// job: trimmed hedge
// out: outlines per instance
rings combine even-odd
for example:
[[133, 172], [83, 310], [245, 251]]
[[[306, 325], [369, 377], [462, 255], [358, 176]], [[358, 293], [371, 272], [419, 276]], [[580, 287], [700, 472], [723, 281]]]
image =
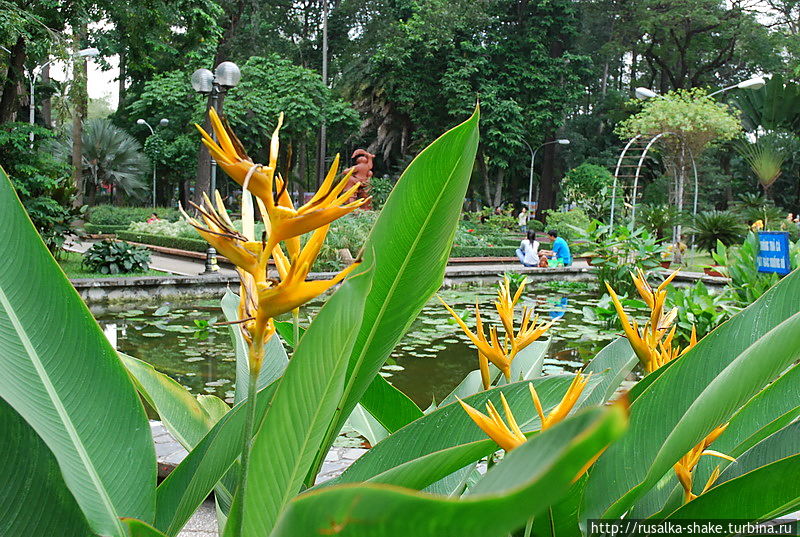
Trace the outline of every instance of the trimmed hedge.
[[[451, 251], [450, 257], [516, 257], [516, 249], [520, 246], [518, 241], [512, 246], [490, 246], [484, 247], [462, 246], [454, 246]], [[552, 243], [540, 243], [540, 249], [548, 250], [552, 247]]]
[[127, 229], [127, 225], [104, 225], [88, 222], [84, 224], [84, 229], [86, 233], [95, 234], [115, 234], [119, 232]]
[[117, 238], [124, 240], [146, 244], [197, 252], [204, 252], [209, 248], [208, 243], [201, 239], [179, 238], [151, 234], [139, 233], [127, 231], [121, 231], [117, 233]]
[[149, 207], [120, 207], [109, 205], [99, 205], [88, 208], [87, 216], [87, 220], [93, 224], [109, 226], [121, 226], [125, 227], [132, 222], [145, 222], [154, 211], [162, 220], [175, 221], [181, 216], [176, 208], [168, 207], [159, 207], [155, 208]]

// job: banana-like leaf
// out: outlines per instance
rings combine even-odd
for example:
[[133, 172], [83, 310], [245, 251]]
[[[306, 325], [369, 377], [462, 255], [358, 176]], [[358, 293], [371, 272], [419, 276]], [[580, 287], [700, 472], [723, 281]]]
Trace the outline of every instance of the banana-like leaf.
[[3, 507], [0, 513], [0, 536], [44, 536], [85, 537], [92, 533], [87, 521], [74, 498], [67, 488], [55, 458], [41, 439], [8, 403], [0, 398], [0, 453], [4, 453], [4, 460], [0, 467], [0, 503]]
[[156, 410], [162, 422], [169, 432], [185, 449], [190, 450], [194, 448], [217, 421], [191, 393], [178, 382], [166, 375], [157, 371], [152, 365], [119, 352], [120, 359], [134, 380], [139, 392], [152, 408]]
[[[345, 388], [334, 420], [326, 435], [326, 446], [331, 443], [391, 352], [432, 295], [440, 288], [477, 152], [479, 112], [476, 107], [475, 113], [465, 122], [445, 133], [419, 154], [406, 169], [393, 189], [364, 246], [364, 266], [374, 270], [374, 282], [365, 307], [364, 318], [348, 367]], [[370, 413], [390, 430], [394, 428], [390, 418], [384, 417], [380, 408], [369, 407]], [[321, 450], [314, 467], [321, 466], [325, 450]]]
[[323, 443], [327, 427], [336, 410], [342, 394], [347, 363], [361, 323], [365, 301], [372, 282], [372, 271], [366, 271], [347, 279], [319, 312], [299, 343], [282, 379], [279, 383], [263, 422], [253, 441], [250, 464], [246, 477], [246, 495], [236, 494], [225, 534], [233, 536], [237, 512], [241, 512], [241, 527], [244, 535], [267, 535], [271, 531], [281, 512], [292, 498], [297, 495]]
[[[275, 334], [265, 346], [265, 356], [263, 366], [257, 382], [257, 389], [260, 390], [270, 384], [282, 375], [288, 363], [288, 357], [279, 337]], [[234, 397], [234, 404], [238, 404], [247, 398], [249, 370], [246, 344], [238, 324], [233, 324], [228, 326], [236, 357], [236, 379]], [[239, 296], [228, 289], [221, 300], [221, 307], [227, 322], [238, 321], [238, 314]]]
[[[222, 509], [221, 515], [227, 514], [234, 495], [239, 468], [236, 461], [241, 454], [241, 439], [245, 425], [245, 417], [247, 401], [237, 405], [220, 419], [158, 487], [155, 526], [168, 535], [173, 536], [177, 534], [208, 495], [214, 490], [217, 503]], [[256, 423], [260, 423], [271, 402], [277, 383], [272, 384], [260, 390], [257, 400]]]
[[[340, 476], [329, 482], [331, 485], [366, 481], [397, 466], [447, 448], [486, 439], [485, 435], [472, 421], [457, 402], [439, 408], [399, 430], [374, 447], [358, 459]], [[466, 398], [465, 402], [482, 411], [490, 398], [496, 405], [500, 404], [500, 393], [504, 394], [523, 431], [533, 431], [539, 429], [539, 422], [529, 392], [527, 381], [497, 387]], [[573, 378], [570, 374], [540, 378], [532, 381], [546, 410], [551, 408], [560, 401]]]
[[125, 532], [119, 516], [132, 516], [148, 521], [154, 517], [156, 466], [154, 446], [143, 406], [125, 369], [89, 311], [46, 248], [20, 203], [6, 174], [0, 169], [0, 225], [5, 236], [0, 243], [0, 256], [5, 262], [0, 265], [0, 397], [9, 403], [44, 441], [57, 460], [65, 481], [95, 532], [105, 535], [122, 536]]
[[727, 466], [716, 481], [715, 486], [735, 478], [784, 458], [800, 454], [800, 421], [791, 424], [758, 443]]
[[347, 423], [365, 438], [373, 446], [391, 434], [359, 403], [354, 409], [349, 418]]
[[125, 518], [121, 520], [125, 525], [129, 533], [129, 537], [166, 537], [163, 533], [149, 525], [139, 520], [129, 518]]
[[[627, 434], [603, 455], [595, 466], [587, 484], [584, 501], [584, 518], [619, 517], [661, 479], [681, 457], [716, 427], [730, 420], [733, 413], [800, 356], [800, 314], [795, 314], [800, 296], [800, 272], [789, 276], [745, 310], [701, 340], [693, 349], [679, 359], [653, 382], [631, 406], [631, 423]], [[744, 341], [760, 334], [765, 334], [747, 346]]]
[[620, 337], [607, 345], [597, 353], [584, 370], [584, 373], [591, 373], [595, 375], [604, 373], [603, 381], [594, 388], [588, 394], [579, 404], [579, 408], [603, 404], [611, 398], [624, 380], [636, 365], [638, 360], [626, 338]]
[[421, 409], [409, 398], [380, 375], [376, 375], [362, 397], [360, 403], [369, 414], [384, 428], [389, 432], [393, 432], [398, 429], [423, 415]]
[[800, 505], [800, 455], [793, 455], [762, 467], [712, 488], [697, 498], [689, 502], [671, 514], [668, 518], [678, 520], [705, 519], [766, 520], [790, 513]]
[[474, 488], [475, 494], [459, 499], [422, 493], [403, 488], [381, 485], [344, 486], [327, 488], [302, 494], [291, 503], [271, 537], [295, 537], [301, 535], [339, 535], [353, 537], [436, 537], [449, 536], [470, 537], [503, 537], [524, 525], [530, 517], [540, 513], [562, 496], [592, 459], [620, 434], [625, 428], [625, 412], [617, 406], [605, 409], [590, 409], [535, 436], [509, 454], [486, 474]]

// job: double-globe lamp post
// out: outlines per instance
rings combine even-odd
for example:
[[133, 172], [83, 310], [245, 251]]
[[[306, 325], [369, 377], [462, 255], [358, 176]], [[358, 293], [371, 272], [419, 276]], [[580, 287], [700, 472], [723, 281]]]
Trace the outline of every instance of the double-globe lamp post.
[[535, 156], [539, 149], [547, 145], [553, 144], [566, 145], [570, 145], [570, 140], [562, 138], [543, 143], [538, 146], [534, 149], [531, 146], [527, 141], [523, 140], [523, 143], [529, 148], [531, 155], [529, 177], [529, 184], [527, 205], [529, 211], [532, 211], [532, 193], [534, 169]]
[[[155, 154], [152, 160], [153, 171], [152, 188], [152, 205], [154, 209], [156, 206], [156, 183], [157, 179], [156, 172], [156, 165]], [[139, 125], [143, 125], [147, 126], [150, 131], [151, 135], [154, 135], [154, 128], [144, 119], [139, 118], [136, 123]], [[169, 125], [169, 119], [163, 118], [159, 121], [159, 125], [163, 127]]]
[[[213, 71], [203, 68], [196, 70], [191, 77], [191, 83], [194, 90], [198, 93], [211, 96], [211, 105], [219, 114], [219, 97], [238, 84], [241, 78], [241, 71], [235, 63], [226, 61], [219, 64]], [[216, 259], [216, 252], [213, 247], [209, 247], [206, 252], [205, 273], [209, 274], [219, 270]], [[214, 159], [210, 156], [210, 168], [209, 197], [213, 199], [213, 195], [216, 188], [216, 176], [217, 166]], [[214, 137], [216, 140], [213, 129], [209, 129]]]

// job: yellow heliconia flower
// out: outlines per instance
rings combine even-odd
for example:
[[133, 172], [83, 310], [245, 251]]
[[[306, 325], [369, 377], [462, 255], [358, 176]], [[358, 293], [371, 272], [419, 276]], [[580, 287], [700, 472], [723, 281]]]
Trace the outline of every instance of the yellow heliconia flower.
[[263, 205], [270, 221], [272, 230], [267, 243], [267, 250], [271, 251], [280, 241], [287, 241], [287, 249], [292, 258], [299, 253], [299, 243], [295, 238], [326, 225], [366, 203], [369, 198], [360, 199], [347, 204], [348, 199], [354, 195], [360, 185], [354, 185], [348, 190], [343, 192], [349, 178], [349, 172], [339, 182], [335, 180], [339, 165], [339, 159], [337, 155], [323, 183], [307, 204], [295, 209], [287, 192], [287, 182], [275, 174], [279, 151], [279, 132], [284, 118], [281, 114], [271, 140], [269, 164], [265, 166], [255, 164], [245, 152], [242, 145], [227, 123], [222, 121], [212, 108], [209, 113], [213, 130], [218, 139], [218, 143], [198, 125], [203, 141], [218, 164], [230, 177], [257, 196]]
[[[703, 455], [708, 455], [718, 457], [733, 462], [734, 458], [719, 452], [706, 449], [727, 429], [728, 423], [716, 428], [679, 460], [674, 466], [674, 470], [679, 481], [684, 490], [684, 501], [687, 502], [692, 500], [698, 496], [692, 492], [693, 486], [693, 477], [692, 473]], [[703, 490], [704, 493], [715, 482], [719, 475], [719, 466], [712, 473]]]
[[[487, 359], [502, 371], [506, 378], [510, 379], [510, 370], [512, 357], [509, 356], [505, 345], [501, 345], [498, 337], [497, 330], [495, 326], [490, 327], [490, 340], [487, 340], [483, 327], [479, 305], [476, 301], [475, 310], [477, 332], [472, 332], [460, 316], [439, 296], [440, 300], [453, 317], [464, 332], [476, 347], [481, 355]], [[488, 378], [488, 364], [486, 364], [486, 370]]]
[[633, 280], [639, 294], [651, 311], [650, 317], [641, 329], [635, 320], [630, 320], [625, 312], [617, 294], [610, 285], [605, 283], [619, 317], [624, 331], [634, 351], [645, 369], [646, 374], [652, 372], [683, 354], [696, 343], [696, 333], [693, 327], [693, 343], [682, 351], [672, 346], [675, 330], [674, 322], [677, 315], [677, 307], [665, 313], [664, 306], [667, 295], [667, 286], [677, 274], [678, 270], [672, 273], [654, 291], [649, 284], [643, 271], [639, 268], [636, 274], [632, 273]]
[[[504, 422], [491, 401], [486, 404], [487, 414], [482, 413], [460, 399], [458, 401], [473, 421], [493, 440], [505, 451], [510, 451], [524, 443], [527, 439], [520, 429], [503, 393], [500, 393], [501, 400], [508, 425]], [[537, 393], [532, 383], [528, 383], [532, 400], [541, 421], [541, 431], [546, 429], [566, 418], [580, 397], [591, 375], [585, 376], [578, 372], [571, 384], [560, 402], [545, 416]]]
[[491, 401], [487, 401], [486, 406], [488, 416], [475, 409], [460, 399], [459, 402], [472, 420], [493, 440], [503, 449], [508, 452], [525, 443], [526, 438], [520, 429], [512, 413], [504, 395], [500, 394], [505, 415], [508, 422], [508, 427], [504, 422]]
[[317, 297], [341, 281], [354, 269], [359, 265], [360, 261], [352, 264], [337, 274], [333, 279], [306, 281], [309, 272], [324, 242], [329, 226], [323, 226], [314, 232], [295, 260], [291, 261], [277, 246], [274, 250], [273, 255], [280, 280], [268, 279], [257, 283], [258, 309], [259, 314], [271, 318], [287, 313]]
[[561, 401], [551, 410], [549, 414], [545, 415], [538, 395], [532, 383], [529, 383], [529, 388], [534, 405], [541, 422], [541, 429], [544, 430], [561, 421], [567, 417], [578, 401], [591, 377], [591, 373], [585, 376], [578, 371], [566, 392]]
[[539, 323], [537, 315], [531, 320], [531, 309], [524, 307], [522, 322], [518, 331], [514, 334], [514, 308], [524, 289], [524, 281], [512, 298], [510, 291], [510, 280], [505, 276], [499, 287], [497, 300], [495, 305], [501, 320], [505, 333], [501, 344], [496, 326], [490, 326], [488, 340], [485, 333], [478, 303], [475, 304], [476, 331], [472, 332], [458, 314], [439, 296], [440, 300], [478, 350], [479, 366], [483, 383], [484, 389], [489, 389], [491, 382], [488, 364], [490, 362], [500, 369], [508, 381], [511, 377], [511, 364], [518, 353], [538, 339], [552, 326], [553, 322], [545, 323]]

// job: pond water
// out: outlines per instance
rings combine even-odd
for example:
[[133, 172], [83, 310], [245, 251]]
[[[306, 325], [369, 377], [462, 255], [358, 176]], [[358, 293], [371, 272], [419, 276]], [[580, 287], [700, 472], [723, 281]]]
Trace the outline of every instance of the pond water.
[[[214, 394], [230, 402], [233, 396], [235, 373], [235, 357], [227, 326], [213, 327], [215, 320], [224, 321], [217, 301], [197, 301], [190, 303], [166, 303], [157, 308], [133, 307], [96, 311], [95, 315], [109, 338], [118, 350], [153, 364], [160, 371], [167, 374], [196, 394]], [[424, 409], [435, 399], [439, 401], [453, 389], [469, 371], [477, 368], [476, 351], [437, 299], [432, 297], [396, 348], [380, 373]], [[614, 337], [613, 333], [598, 330], [597, 325], [585, 322], [582, 309], [596, 304], [596, 293], [582, 285], [565, 285], [562, 289], [528, 287], [521, 300], [543, 318], [559, 318], [550, 332], [552, 340], [544, 368], [546, 374], [579, 369], [601, 348]], [[484, 285], [442, 290], [440, 294], [457, 312], [472, 308], [478, 299], [485, 322], [499, 323], [493, 303], [496, 296], [496, 286]], [[313, 316], [322, 303], [317, 301], [305, 307], [300, 316]], [[474, 315], [470, 314], [466, 324], [474, 328]], [[521, 317], [519, 303], [517, 320]]]

